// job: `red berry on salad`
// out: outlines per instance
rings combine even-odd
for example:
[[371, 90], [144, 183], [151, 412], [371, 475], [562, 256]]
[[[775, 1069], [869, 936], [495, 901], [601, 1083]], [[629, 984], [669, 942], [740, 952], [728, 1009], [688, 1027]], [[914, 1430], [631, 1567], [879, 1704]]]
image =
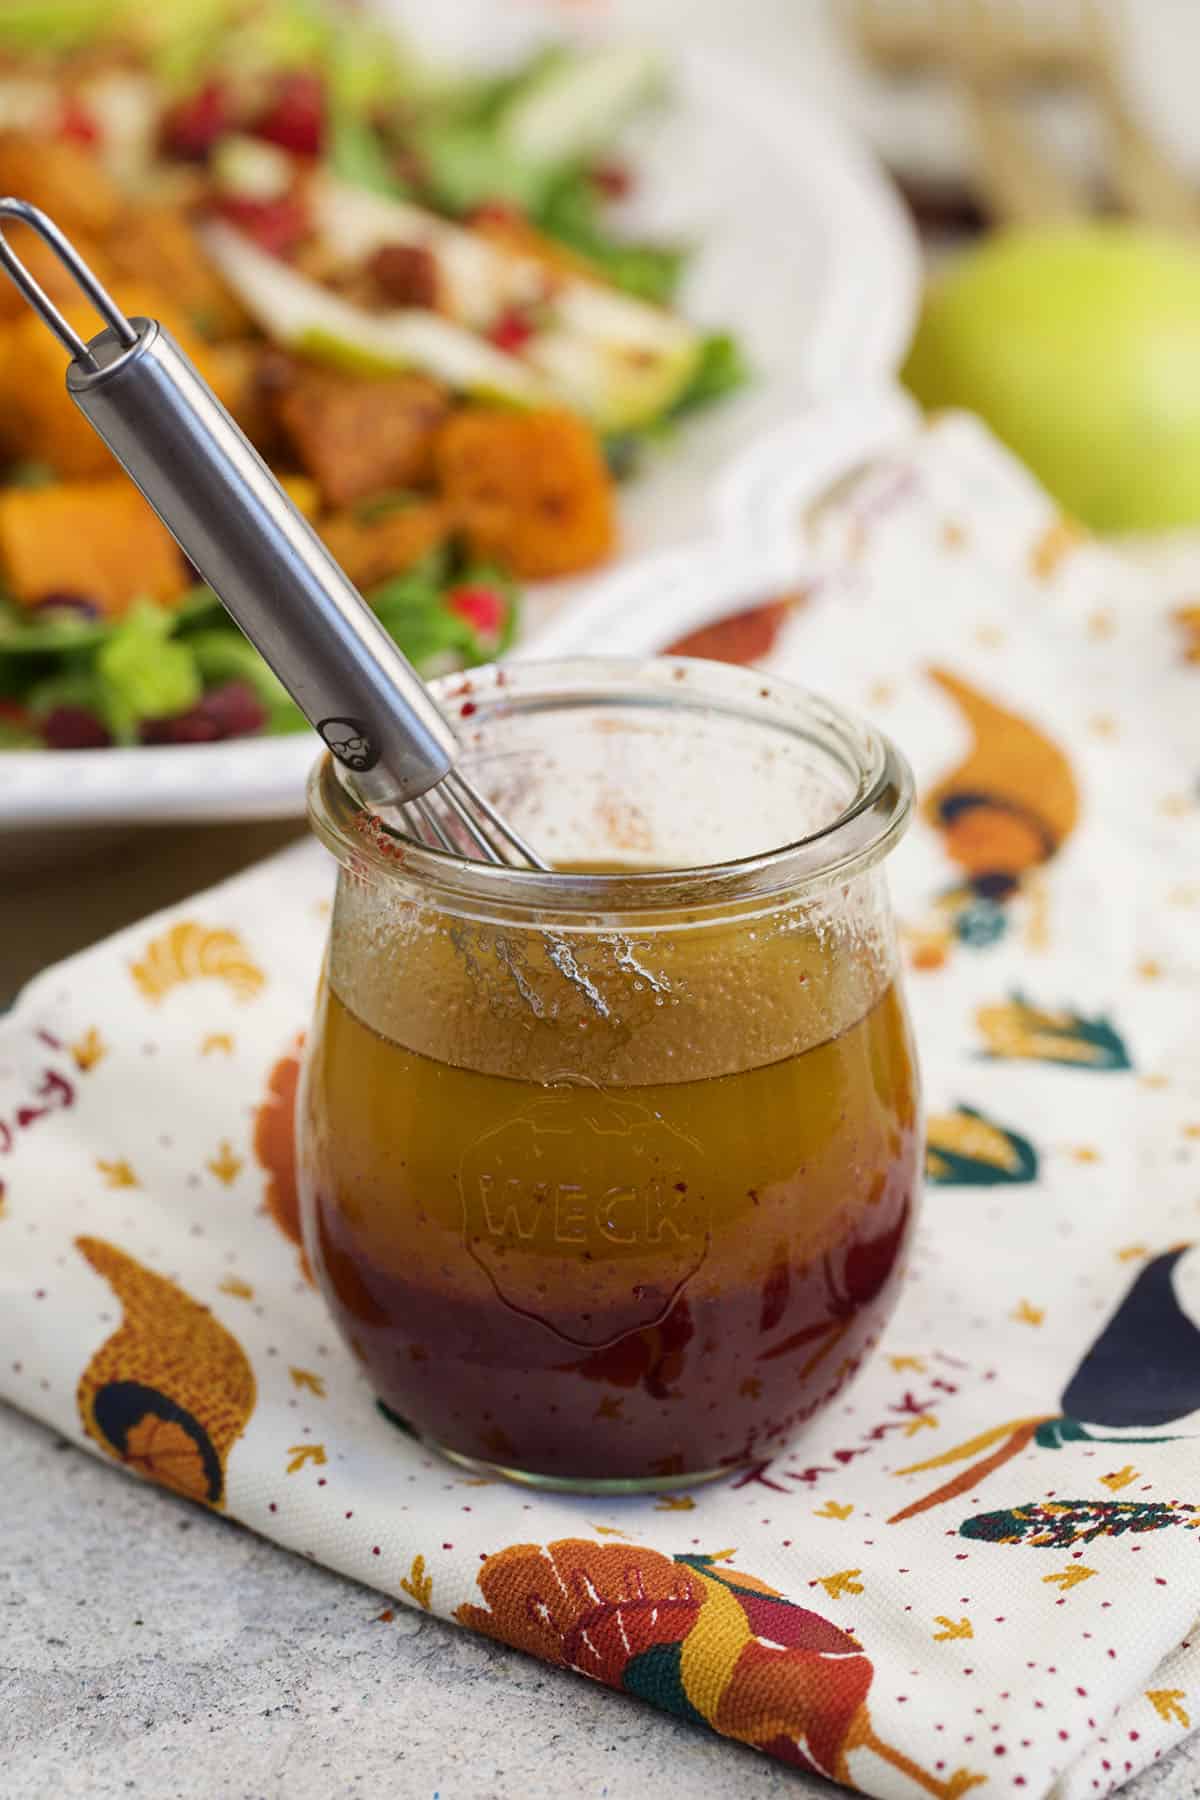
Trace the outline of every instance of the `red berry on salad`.
[[256, 691], [247, 681], [232, 680], [213, 688], [193, 707], [182, 713], [169, 717], [144, 721], [141, 730], [142, 741], [147, 744], [188, 744], [220, 741], [225, 739], [253, 735], [261, 731], [268, 722], [267, 710]]
[[179, 102], [167, 113], [162, 126], [161, 140], [166, 153], [184, 160], [204, 162], [219, 139], [232, 125], [232, 111], [227, 90], [222, 83], [211, 80], [186, 99]]
[[280, 197], [263, 201], [233, 197], [222, 198], [218, 203], [218, 211], [269, 254], [281, 258], [289, 256], [309, 234], [311, 227], [309, 209], [302, 194], [294, 189]]
[[635, 185], [632, 171], [626, 164], [615, 161], [603, 161], [593, 166], [590, 172], [590, 179], [593, 185], [606, 199], [617, 200], [628, 197]]
[[499, 199], [493, 199], [482, 203], [470, 214], [468, 222], [472, 224], [485, 224], [489, 223], [508, 224], [524, 222], [526, 218], [524, 210], [515, 203]]
[[519, 352], [534, 334], [536, 328], [528, 313], [517, 307], [511, 307], [504, 310], [494, 322], [487, 333], [489, 340], [499, 349], [511, 353]]
[[67, 95], [63, 98], [59, 122], [59, 136], [89, 148], [99, 143], [102, 134], [96, 118], [77, 96]]
[[323, 83], [318, 76], [303, 72], [294, 72], [282, 77], [277, 86], [273, 100], [251, 127], [253, 134], [297, 155], [316, 158], [321, 152], [325, 131], [325, 96]]
[[485, 643], [499, 641], [507, 613], [507, 603], [504, 594], [496, 588], [485, 584], [465, 584], [450, 591], [446, 597], [446, 603], [450, 610], [467, 622]]
[[41, 723], [42, 734], [48, 748], [60, 750], [98, 749], [108, 747], [112, 741], [110, 734], [100, 719], [86, 707], [74, 705], [61, 705], [51, 709]]

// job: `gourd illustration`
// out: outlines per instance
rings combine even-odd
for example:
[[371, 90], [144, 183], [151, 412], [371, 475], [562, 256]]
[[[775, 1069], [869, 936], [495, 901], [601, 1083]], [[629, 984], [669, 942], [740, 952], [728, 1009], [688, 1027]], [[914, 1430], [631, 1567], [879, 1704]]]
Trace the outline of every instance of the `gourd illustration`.
[[925, 816], [942, 837], [946, 853], [962, 870], [975, 894], [1001, 901], [1013, 893], [1026, 873], [1053, 858], [1074, 829], [1079, 813], [1078, 791], [1071, 766], [1063, 752], [1035, 726], [993, 702], [950, 671], [933, 667], [928, 675], [958, 707], [971, 731], [973, 740], [964, 760], [924, 798]]
[[972, 736], [968, 751], [956, 767], [927, 793], [921, 806], [926, 820], [941, 838], [947, 857], [961, 870], [961, 880], [936, 896], [930, 918], [913, 935], [916, 966], [935, 969], [943, 964], [954, 941], [980, 950], [1002, 939], [1008, 928], [1007, 905], [1024, 889], [1031, 889], [1039, 870], [1056, 856], [1075, 828], [1079, 814], [1079, 795], [1071, 765], [1062, 750], [1034, 724], [1001, 706], [948, 670], [933, 666], [925, 672], [958, 709]]
[[75, 1244], [94, 1270], [108, 1282], [123, 1308], [122, 1324], [96, 1351], [80, 1379], [77, 1396], [83, 1429], [105, 1453], [152, 1480], [219, 1510], [224, 1506], [226, 1461], [254, 1411], [257, 1389], [251, 1365], [235, 1338], [203, 1307], [172, 1282], [142, 1266], [118, 1247], [97, 1238], [79, 1237]]

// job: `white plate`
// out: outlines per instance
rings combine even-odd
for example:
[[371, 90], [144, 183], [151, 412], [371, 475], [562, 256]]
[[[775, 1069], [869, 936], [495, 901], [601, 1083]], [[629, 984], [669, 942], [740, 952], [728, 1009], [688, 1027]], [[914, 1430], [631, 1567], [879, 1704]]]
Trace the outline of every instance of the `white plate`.
[[[870, 158], [839, 127], [763, 72], [686, 48], [674, 58], [675, 104], [642, 133], [635, 160], [642, 179], [637, 226], [679, 235], [698, 244], [683, 304], [696, 319], [735, 330], [758, 376], [752, 389], [690, 425], [629, 489], [624, 504], [625, 554], [640, 555], [711, 531], [719, 479], [738, 452], [791, 417], [811, 419], [822, 398], [890, 373], [902, 358], [914, 320], [919, 284], [918, 250], [902, 209]], [[201, 746], [79, 752], [0, 753], [0, 861], [11, 861], [3, 836], [94, 825], [298, 816], [315, 747], [308, 736]], [[433, 10], [440, 31], [450, 21], [477, 56], [501, 52], [547, 17], [535, 0], [496, 0], [481, 10], [464, 0]], [[531, 631], [552, 614], [561, 617], [623, 574], [617, 569], [534, 596], [528, 614]]]

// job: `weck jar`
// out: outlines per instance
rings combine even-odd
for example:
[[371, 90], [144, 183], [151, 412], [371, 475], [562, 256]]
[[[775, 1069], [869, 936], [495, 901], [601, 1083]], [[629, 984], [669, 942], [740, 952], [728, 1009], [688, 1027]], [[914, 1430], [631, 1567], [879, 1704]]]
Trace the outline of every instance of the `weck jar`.
[[753, 670], [666, 659], [514, 665], [441, 682], [440, 699], [463, 736], [465, 769], [555, 870], [500, 868], [418, 845], [362, 807], [326, 759], [310, 787], [313, 827], [340, 862], [328, 955], [307, 1055], [297, 1142], [306, 1248], [334, 1318], [390, 1417], [458, 1461], [545, 1487], [620, 1492], [684, 1485], [770, 1455], [842, 1388], [878, 1339], [894, 1302], [919, 1195], [919, 1090], [882, 864], [912, 804], [907, 766], [883, 736], [827, 702]]

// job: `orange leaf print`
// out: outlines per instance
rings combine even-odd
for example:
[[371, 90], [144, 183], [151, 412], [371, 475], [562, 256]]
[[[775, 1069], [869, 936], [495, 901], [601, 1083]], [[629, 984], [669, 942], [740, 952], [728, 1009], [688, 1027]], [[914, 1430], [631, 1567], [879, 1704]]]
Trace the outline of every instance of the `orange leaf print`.
[[1178, 1723], [1185, 1731], [1190, 1729], [1191, 1723], [1190, 1717], [1182, 1703], [1186, 1697], [1185, 1690], [1170, 1689], [1168, 1690], [1146, 1690], [1146, 1696], [1162, 1719], [1169, 1723]]
[[136, 1188], [140, 1186], [138, 1179], [130, 1164], [124, 1159], [109, 1161], [97, 1159], [96, 1166], [99, 1172], [105, 1177], [106, 1185], [111, 1189]]
[[90, 1027], [77, 1042], [70, 1046], [71, 1054], [77, 1068], [81, 1072], [87, 1072], [102, 1060], [107, 1053], [107, 1046], [95, 1027]]
[[223, 1185], [231, 1185], [244, 1166], [243, 1159], [236, 1155], [228, 1140], [222, 1140], [217, 1153], [205, 1166]]
[[432, 1577], [426, 1573], [424, 1557], [416, 1554], [412, 1562], [408, 1576], [401, 1578], [399, 1585], [424, 1611], [430, 1611], [432, 1590]]
[[830, 1597], [836, 1599], [840, 1598], [845, 1594], [857, 1595], [864, 1592], [863, 1584], [856, 1579], [862, 1572], [858, 1567], [834, 1573], [824, 1578], [818, 1578], [808, 1585], [820, 1585]]
[[297, 1473], [310, 1463], [316, 1466], [324, 1466], [327, 1460], [324, 1446], [320, 1444], [301, 1444], [290, 1447], [287, 1452], [289, 1459], [286, 1472], [290, 1475]]
[[673, 1558], [640, 1546], [565, 1539], [546, 1544], [516, 1544], [486, 1558], [476, 1577], [486, 1605], [460, 1605], [454, 1616], [463, 1625], [688, 1717], [699, 1718], [723, 1735], [752, 1745], [792, 1766], [850, 1784], [849, 1756], [866, 1751], [888, 1764], [934, 1800], [956, 1800], [982, 1779], [962, 1769], [943, 1777], [926, 1770], [875, 1734], [866, 1702], [874, 1670], [856, 1637], [723, 1560], [732, 1553], [691, 1553]]
[[1068, 554], [1086, 540], [1087, 534], [1078, 522], [1066, 515], [1060, 515], [1042, 533], [1032, 547], [1029, 559], [1030, 572], [1040, 581], [1048, 581], [1053, 577]]

